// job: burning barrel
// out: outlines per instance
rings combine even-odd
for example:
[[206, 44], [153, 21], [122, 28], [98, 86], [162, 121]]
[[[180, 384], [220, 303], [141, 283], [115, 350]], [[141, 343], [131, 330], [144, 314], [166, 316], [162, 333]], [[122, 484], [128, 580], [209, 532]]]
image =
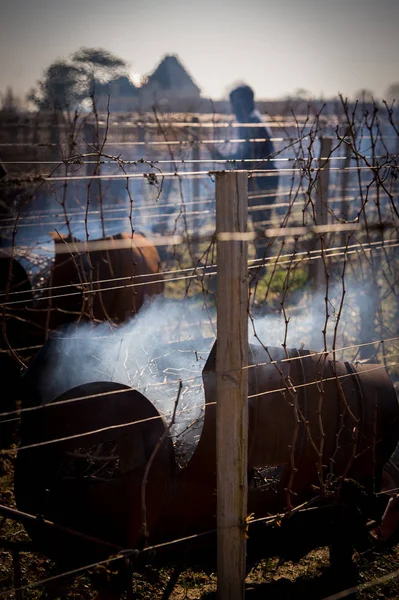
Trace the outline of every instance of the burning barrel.
[[[54, 385], [48, 393], [48, 362], [57, 378], [57, 340], [52, 339], [37, 356], [25, 377], [24, 406], [33, 409], [23, 413], [22, 446], [18, 454], [15, 486], [17, 506], [28, 513], [41, 515], [62, 527], [76, 531], [78, 535], [55, 528], [30, 527], [31, 534], [45, 552], [63, 563], [108, 555], [111, 548], [135, 548], [215, 530], [216, 500], [216, 342], [210, 352], [202, 373], [203, 384], [202, 407], [197, 425], [198, 439], [189, 459], [182, 463], [177, 460], [177, 444], [160, 409], [146, 395], [123, 382], [107, 381], [87, 381], [65, 389], [65, 382], [73, 383], [74, 373], [65, 374], [62, 385]], [[335, 361], [333, 355], [293, 349], [284, 352], [280, 349], [249, 345], [249, 397], [248, 512], [259, 518], [294, 507], [330, 488], [335, 481], [349, 478], [360, 484], [368, 495], [378, 491], [383, 467], [395, 448], [399, 435], [399, 412], [395, 391], [383, 365], [361, 365]], [[159, 374], [165, 376], [162, 353], [157, 351]], [[125, 370], [134, 369], [134, 356], [131, 363], [124, 362]], [[203, 544], [206, 537], [198, 537], [192, 545]], [[179, 404], [175, 413], [179, 419]]]
[[[173, 471], [173, 452], [164, 421], [152, 404], [137, 391], [120, 384], [107, 382], [93, 382], [75, 388], [59, 396], [47, 411], [32, 411], [23, 421], [22, 439], [24, 444], [32, 447], [18, 452], [15, 480], [15, 490], [19, 509], [30, 514], [39, 514], [69, 530], [48, 527], [44, 531], [42, 524], [28, 526], [29, 533], [45, 553], [64, 563], [73, 564], [80, 559], [84, 562], [90, 554], [96, 559], [115, 549], [129, 547], [132, 529], [137, 535], [137, 540], [145, 535], [142, 529], [143, 513], [137, 495], [146, 497], [146, 528], [153, 529], [162, 507], [161, 499], [166, 496]], [[141, 488], [148, 468], [148, 484]], [[70, 535], [71, 529], [84, 535]], [[96, 544], [90, 540], [94, 535]]]

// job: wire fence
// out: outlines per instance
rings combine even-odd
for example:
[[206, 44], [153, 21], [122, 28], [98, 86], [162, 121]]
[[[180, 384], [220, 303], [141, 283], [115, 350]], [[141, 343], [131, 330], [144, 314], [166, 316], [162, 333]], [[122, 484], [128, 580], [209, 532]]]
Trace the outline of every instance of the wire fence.
[[[270, 119], [271, 137], [257, 134], [258, 123], [236, 124], [222, 116], [201, 116], [198, 123], [183, 115], [171, 119], [159, 114], [121, 123], [110, 116], [82, 115], [72, 120], [59, 113], [50, 128], [10, 123], [0, 137], [0, 153], [8, 175], [0, 184], [0, 244], [2, 335], [0, 350], [1, 373], [15, 391], [0, 404], [0, 428], [20, 443], [0, 449], [0, 457], [18, 457], [22, 479], [18, 501], [35, 522], [49, 511], [57, 525], [66, 506], [58, 490], [82, 484], [76, 469], [82, 468], [89, 481], [99, 480], [107, 491], [122, 477], [125, 462], [141, 455], [137, 448], [124, 449], [126, 435], [145, 441], [151, 428], [157, 428], [158, 442], [147, 448], [137, 490], [140, 508], [137, 518], [146, 548], [118, 542], [119, 554], [24, 585], [16, 580], [0, 597], [8, 597], [99, 566], [215, 535], [212, 518], [204, 517], [203, 525], [178, 526], [173, 510], [169, 508], [176, 535], [150, 528], [154, 501], [161, 492], [151, 475], [173, 459], [180, 477], [193, 466], [207, 434], [217, 402], [211, 380], [216, 370], [211, 358], [216, 337], [217, 242], [226, 241], [248, 242], [250, 365], [249, 404], [256, 407], [267, 428], [286, 429], [274, 450], [261, 451], [263, 469], [252, 467], [248, 498], [256, 518], [247, 522], [249, 539], [256, 539], [256, 522], [278, 527], [282, 518], [313, 513], [313, 504], [332, 506], [346, 478], [364, 458], [369, 460], [375, 492], [380, 448], [384, 443], [384, 398], [378, 396], [379, 384], [389, 397], [399, 380], [398, 286], [399, 282], [398, 121], [393, 109], [351, 108], [344, 103], [339, 118], [319, 115]], [[249, 173], [248, 233], [215, 232], [215, 173], [221, 170]], [[92, 524], [110, 516], [105, 510], [91, 521], [85, 492], [80, 489], [83, 519], [90, 525], [70, 529], [113, 543], [116, 534]], [[41, 506], [28, 503], [26, 491], [35, 475], [51, 488]], [[232, 159], [243, 146], [261, 149], [266, 141], [274, 143], [274, 154]], [[131, 413], [132, 390], [155, 408]], [[121, 415], [98, 416], [110, 397]], [[300, 481], [306, 465], [312, 464], [312, 476], [305, 493]], [[261, 491], [267, 500], [263, 509], [253, 498]], [[67, 422], [71, 414], [82, 421], [79, 427]], [[354, 591], [350, 589], [329, 598], [344, 597]], [[39, 478], [37, 464], [43, 459], [44, 468]], [[20, 388], [20, 368], [27, 372]], [[383, 583], [377, 578], [362, 587]], [[386, 579], [398, 577], [395, 570]]]

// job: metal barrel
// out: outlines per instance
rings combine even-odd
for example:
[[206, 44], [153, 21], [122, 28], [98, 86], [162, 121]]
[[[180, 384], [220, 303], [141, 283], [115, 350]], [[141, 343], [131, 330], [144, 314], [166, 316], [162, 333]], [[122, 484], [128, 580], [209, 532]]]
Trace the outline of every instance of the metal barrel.
[[[48, 527], [43, 528], [40, 522], [28, 525], [29, 532], [41, 550], [56, 560], [73, 564], [86, 561], [89, 554], [95, 557], [109, 554], [109, 544], [123, 548], [129, 547], [132, 539], [136, 541], [146, 538], [147, 531], [154, 528], [162, 509], [162, 500], [166, 495], [174, 469], [173, 450], [163, 418], [150, 402], [137, 391], [121, 384], [110, 382], [93, 382], [78, 386], [59, 396], [54, 401], [42, 405], [41, 410], [29, 412], [24, 416], [24, 431], [29, 430], [29, 436], [23, 436], [21, 448], [18, 453], [15, 472], [15, 495], [18, 509], [31, 515], [39, 515], [72, 531], [75, 535]], [[93, 544], [87, 541], [87, 536], [93, 536], [104, 543]]]
[[[137, 548], [145, 542], [156, 543], [215, 529], [216, 501], [216, 342], [202, 371], [206, 406], [201, 436], [193, 455], [183, 469], [179, 467], [166, 423], [152, 403], [140, 393], [121, 383], [99, 381], [83, 384], [50, 397], [41, 378], [57, 346], [54, 340], [35, 359], [25, 381], [25, 397], [31, 393], [29, 404], [47, 404], [52, 406], [26, 413], [23, 419], [22, 443], [32, 447], [19, 451], [16, 468], [16, 499], [19, 508], [120, 546]], [[332, 488], [334, 482], [349, 478], [359, 483], [370, 494], [378, 491], [383, 467], [395, 448], [399, 437], [399, 410], [395, 391], [383, 365], [358, 364], [336, 361], [333, 355], [293, 349], [271, 348], [249, 345], [249, 399], [248, 512], [259, 518], [300, 504], [305, 500]], [[54, 543], [60, 534], [53, 533], [45, 544], [47, 554], [68, 546]], [[43, 546], [44, 542], [37, 528], [36, 535]]]

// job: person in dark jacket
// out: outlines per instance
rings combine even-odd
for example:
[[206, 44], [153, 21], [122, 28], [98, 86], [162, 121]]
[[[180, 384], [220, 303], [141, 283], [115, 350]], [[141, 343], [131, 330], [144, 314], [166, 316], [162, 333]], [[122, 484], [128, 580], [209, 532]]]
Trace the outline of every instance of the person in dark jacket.
[[[265, 222], [271, 220], [271, 211], [269, 207], [275, 202], [278, 188], [279, 176], [274, 162], [266, 159], [274, 157], [275, 149], [271, 139], [272, 135], [270, 130], [264, 122], [261, 115], [255, 106], [253, 90], [248, 85], [243, 85], [233, 90], [230, 94], [230, 101], [238, 122], [243, 124], [238, 130], [238, 138], [246, 140], [238, 143], [238, 150], [226, 156], [213, 147], [211, 151], [214, 159], [227, 159], [240, 161], [246, 160], [240, 164], [234, 165], [240, 169], [252, 170], [265, 169], [266, 173], [254, 173], [250, 175], [248, 186], [249, 198], [249, 214], [252, 219], [254, 230], [259, 236], [263, 236], [264, 231], [267, 226]], [[263, 254], [256, 243], [258, 257]], [[251, 127], [245, 124], [259, 124], [259, 127]], [[251, 163], [249, 159], [263, 159]], [[257, 139], [263, 141], [249, 141]]]

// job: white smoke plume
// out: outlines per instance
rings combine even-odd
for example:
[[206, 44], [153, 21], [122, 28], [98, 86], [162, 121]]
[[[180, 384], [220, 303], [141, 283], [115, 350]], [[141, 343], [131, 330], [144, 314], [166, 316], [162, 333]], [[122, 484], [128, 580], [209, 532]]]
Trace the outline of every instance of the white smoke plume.
[[[57, 334], [55, 348], [41, 377], [45, 382], [47, 399], [51, 399], [78, 385], [94, 381], [112, 381], [125, 384], [139, 391], [151, 401], [169, 423], [172, 413], [181, 379], [183, 386], [178, 406], [176, 423], [171, 432], [176, 446], [183, 446], [188, 459], [201, 435], [205, 400], [202, 379], [202, 371], [216, 337], [216, 310], [205, 307], [195, 299], [180, 301], [156, 297], [148, 300], [137, 315], [119, 328], [111, 328], [109, 324], [92, 325], [88, 323], [70, 326]], [[322, 332], [326, 316], [326, 305], [322, 292], [312, 304], [305, 296], [300, 306], [287, 307], [288, 324], [287, 347], [306, 348], [318, 350], [324, 347]], [[249, 322], [248, 333], [249, 343], [261, 343], [267, 346], [281, 346], [287, 329], [282, 313], [259, 318]], [[353, 340], [358, 336], [360, 291], [353, 286], [346, 295], [338, 330], [340, 334], [337, 338], [338, 344], [350, 340], [349, 323], [351, 327]], [[342, 291], [338, 288], [330, 291], [330, 299], [327, 305], [329, 315], [327, 331], [327, 341], [330, 349], [333, 338]], [[311, 348], [311, 339], [315, 331], [320, 342], [317, 348]]]

